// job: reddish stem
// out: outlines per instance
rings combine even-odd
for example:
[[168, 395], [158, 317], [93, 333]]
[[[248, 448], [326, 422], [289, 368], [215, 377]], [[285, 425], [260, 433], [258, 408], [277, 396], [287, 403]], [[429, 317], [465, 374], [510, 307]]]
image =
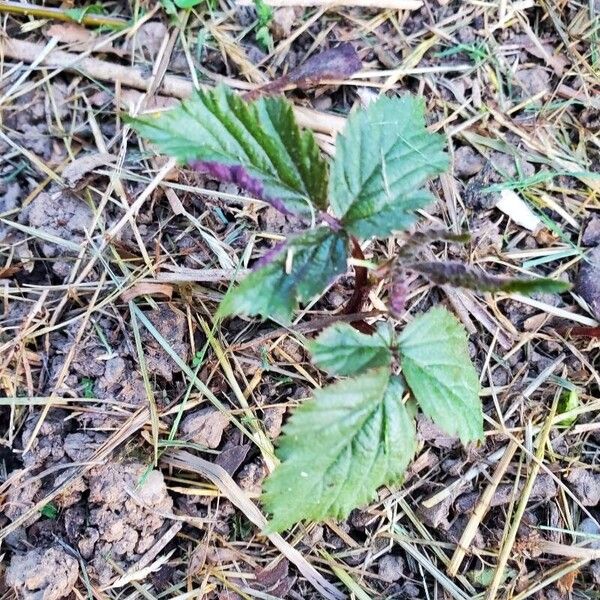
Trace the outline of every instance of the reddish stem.
[[[361, 265], [354, 265], [355, 276], [354, 281], [354, 290], [352, 295], [341, 314], [354, 314], [360, 312], [364, 304], [369, 287], [368, 282], [368, 272], [367, 268]], [[366, 259], [357, 239], [352, 236], [352, 257], [361, 260]], [[352, 322], [352, 326], [364, 333], [370, 334], [374, 332], [374, 328], [363, 320]]]

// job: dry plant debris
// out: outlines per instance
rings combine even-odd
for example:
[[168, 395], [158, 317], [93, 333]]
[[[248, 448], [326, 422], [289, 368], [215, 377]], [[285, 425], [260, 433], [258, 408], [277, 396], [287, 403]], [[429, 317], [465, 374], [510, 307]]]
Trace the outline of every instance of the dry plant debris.
[[[599, 523], [600, 363], [600, 198], [600, 7], [596, 1], [493, 2], [272, 2], [271, 16], [257, 39], [259, 16], [252, 3], [220, 2], [123, 2], [108, 0], [97, 4], [49, 1], [24, 11], [0, 2], [0, 484], [0, 596], [4, 598], [208, 598], [472, 598], [523, 599], [596, 598], [600, 579]], [[215, 320], [217, 308], [233, 279], [297, 226], [238, 187], [161, 160], [123, 121], [123, 114], [170, 106], [199, 87], [211, 89], [220, 84], [249, 95], [283, 88], [302, 126], [315, 130], [320, 149], [329, 154], [350, 110], [366, 106], [379, 94], [425, 96], [430, 129], [449, 138], [452, 168], [430, 187], [437, 203], [422, 215], [428, 227], [472, 232], [469, 245], [431, 241], [429, 260], [463, 261], [496, 276], [544, 275], [573, 283], [572, 293], [526, 297], [513, 293], [493, 297], [433, 287], [422, 278], [413, 280], [406, 305], [410, 315], [442, 302], [468, 328], [470, 355], [480, 373], [486, 441], [465, 447], [423, 422], [418, 425], [416, 458], [403, 484], [380, 490], [378, 498], [341, 521], [297, 526], [280, 536], [265, 537], [259, 494], [263, 479], [274, 469], [273, 448], [291, 411], [332, 380], [310, 364], [306, 343], [328, 324], [353, 319], [341, 313], [353, 292], [353, 271], [298, 313], [293, 328], [251, 319]], [[314, 74], [315, 55], [348, 44], [359, 54], [363, 69]], [[385, 306], [386, 288], [371, 286], [358, 318], [376, 325]], [[362, 244], [364, 261], [392, 259], [402, 246], [399, 238]]]

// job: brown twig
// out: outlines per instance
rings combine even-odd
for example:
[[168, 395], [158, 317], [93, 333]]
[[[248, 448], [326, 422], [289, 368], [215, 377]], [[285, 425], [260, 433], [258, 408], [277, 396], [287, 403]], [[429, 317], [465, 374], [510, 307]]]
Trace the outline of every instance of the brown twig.
[[[146, 91], [150, 89], [154, 79], [152, 75], [144, 74], [140, 69], [59, 50], [52, 50], [41, 60], [40, 64], [84, 74], [90, 78], [123, 86]], [[294, 112], [299, 125], [320, 132], [334, 135], [344, 127], [345, 118], [302, 107], [295, 107]], [[0, 57], [13, 59], [29, 63], [36, 61], [44, 51], [45, 45], [10, 38], [4, 40], [0, 47]], [[192, 82], [186, 79], [171, 75], [165, 75], [161, 85], [155, 93], [182, 99], [190, 96], [194, 90]]]

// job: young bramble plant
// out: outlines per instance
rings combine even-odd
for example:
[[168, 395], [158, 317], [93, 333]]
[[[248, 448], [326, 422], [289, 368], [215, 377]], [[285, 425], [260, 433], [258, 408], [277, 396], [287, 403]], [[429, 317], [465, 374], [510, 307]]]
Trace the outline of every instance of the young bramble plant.
[[[222, 87], [212, 91], [200, 92], [171, 111], [129, 119], [133, 128], [163, 152], [218, 180], [233, 182], [250, 194], [288, 215], [295, 215], [307, 228], [273, 248], [256, 263], [251, 273], [236, 287], [229, 290], [220, 305], [218, 316], [253, 315], [289, 322], [298, 305], [314, 299], [339, 276], [346, 273], [351, 243], [407, 230], [417, 219], [416, 210], [433, 203], [433, 197], [424, 187], [426, 181], [449, 167], [443, 137], [426, 130], [423, 101], [413, 97], [381, 98], [349, 116], [344, 132], [337, 137], [335, 159], [329, 164], [321, 154], [312, 133], [298, 129], [291, 106], [284, 98], [263, 98], [249, 103]], [[270, 530], [281, 531], [300, 521], [346, 517], [352, 509], [370, 502], [379, 487], [399, 483], [417, 448], [415, 414], [418, 409], [442, 429], [465, 443], [483, 438], [483, 418], [477, 373], [469, 357], [466, 334], [460, 322], [444, 308], [436, 307], [416, 317], [397, 335], [393, 320], [381, 321], [371, 334], [362, 333], [343, 321], [326, 328], [309, 346], [315, 365], [342, 380], [315, 392], [314, 397], [297, 408], [285, 428], [277, 453], [281, 463], [265, 483], [263, 501], [271, 516]], [[449, 284], [483, 291], [560, 292], [568, 287], [562, 282], [545, 279], [526, 280], [492, 277], [460, 263], [418, 260], [419, 249], [432, 240], [464, 242], [467, 236], [440, 231], [418, 232], [408, 237], [397, 256], [372, 272], [389, 278], [388, 301], [391, 315], [403, 314], [411, 279], [419, 275], [437, 284]]]

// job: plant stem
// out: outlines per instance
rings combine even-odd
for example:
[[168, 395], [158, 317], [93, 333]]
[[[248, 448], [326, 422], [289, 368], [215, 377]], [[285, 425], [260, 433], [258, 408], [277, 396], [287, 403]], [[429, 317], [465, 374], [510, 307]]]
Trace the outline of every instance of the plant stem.
[[[368, 272], [367, 267], [354, 264], [355, 277], [353, 294], [341, 314], [353, 314], [359, 312], [363, 306], [366, 294], [368, 290]], [[365, 257], [360, 246], [360, 244], [356, 238], [352, 237], [351, 239], [353, 247], [352, 250], [352, 257], [360, 261], [364, 261]], [[356, 321], [352, 325], [360, 331], [368, 334], [373, 333], [374, 328], [365, 321]]]
[[[0, 13], [6, 13], [36, 17], [37, 18], [50, 19], [77, 23], [78, 21], [74, 19], [64, 9], [49, 7], [41, 7], [26, 3], [20, 3], [8, 1], [0, 1]], [[82, 16], [80, 24], [88, 26], [102, 26], [122, 28], [128, 25], [126, 21], [119, 18], [96, 14], [89, 13]]]

